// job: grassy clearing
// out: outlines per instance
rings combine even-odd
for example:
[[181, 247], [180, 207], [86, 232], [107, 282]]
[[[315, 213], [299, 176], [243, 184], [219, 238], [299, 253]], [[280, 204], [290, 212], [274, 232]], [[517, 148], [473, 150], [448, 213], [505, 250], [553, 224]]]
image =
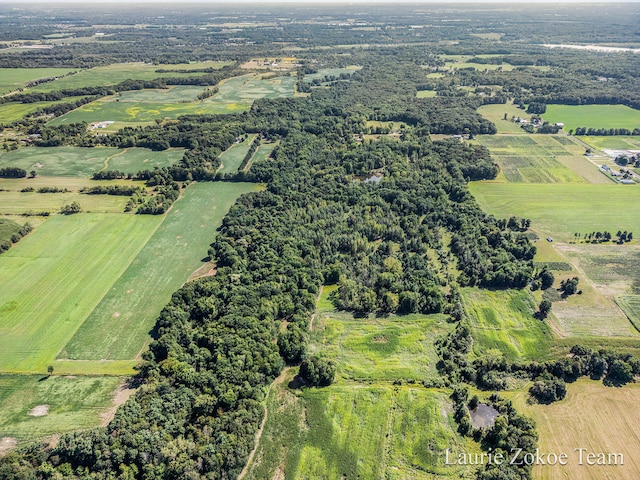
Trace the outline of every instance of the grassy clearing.
[[39, 373], [44, 372], [64, 346], [148, 240], [163, 219], [157, 217], [104, 214], [80, 214], [71, 216], [56, 216], [48, 219], [33, 232], [0, 257], [0, 318], [0, 371]]
[[[91, 428], [99, 426], [101, 421], [100, 414], [112, 406], [114, 392], [122, 379], [115, 377], [80, 377], [74, 378], [58, 376], [47, 377], [37, 376], [1, 375], [0, 380], [0, 437], [14, 437], [21, 443], [50, 435], [63, 433], [74, 430]], [[40, 405], [48, 405], [48, 415], [38, 417], [29, 415], [30, 411]]]
[[0, 218], [0, 243], [11, 240], [12, 235], [17, 234], [21, 227], [21, 225], [13, 220], [6, 218]]
[[176, 202], [162, 223], [122, 274], [117, 279], [95, 308], [90, 313], [60, 354], [61, 359], [99, 360], [104, 359], [121, 360], [134, 359], [149, 339], [149, 334], [161, 310], [171, 298], [172, 293], [180, 287], [199, 266], [224, 216], [240, 195], [255, 189], [255, 185], [243, 183], [195, 183], [185, 190], [183, 197]]
[[546, 323], [538, 320], [533, 317], [536, 308], [532, 297], [527, 290], [519, 291], [514, 290], [500, 291], [492, 291], [466, 287], [463, 291], [463, 304], [469, 317], [474, 339], [474, 353], [479, 356], [490, 349], [497, 349], [509, 359], [541, 360], [549, 357], [549, 350], [553, 337], [550, 329]]
[[0, 214], [9, 215], [19, 215], [31, 213], [49, 212], [53, 214], [58, 213], [62, 207], [75, 201], [79, 203], [85, 213], [123, 213], [128, 197], [103, 195], [87, 195], [76, 192], [42, 194], [35, 192], [3, 191], [0, 194]]
[[251, 165], [261, 162], [267, 161], [267, 160], [275, 148], [278, 143], [268, 143], [264, 144], [261, 144], [257, 149], [249, 164], [246, 169], [250, 171]]
[[21, 167], [27, 171], [35, 170], [39, 176], [62, 176], [89, 177], [95, 172], [106, 169], [120, 170], [130, 174], [145, 169], [168, 166], [179, 161], [183, 154], [184, 149], [170, 149], [160, 152], [156, 152], [143, 148], [132, 148], [122, 149], [107, 147], [86, 148], [78, 147], [26, 147], [0, 155], [0, 167], [9, 166]]
[[640, 127], [640, 111], [631, 108], [623, 105], [582, 105], [578, 106], [566, 105], [547, 105], [547, 111], [543, 116], [544, 120], [554, 123], [561, 122], [565, 124], [564, 130], [574, 129], [578, 127], [608, 128], [626, 128], [630, 130]]
[[[640, 477], [640, 459], [638, 455], [638, 445], [640, 441], [640, 433], [633, 413], [640, 401], [640, 385], [632, 384], [619, 388], [604, 387], [601, 382], [582, 379], [568, 385], [566, 399], [551, 405], [527, 405], [526, 400], [529, 395], [525, 392], [519, 392], [511, 395], [519, 412], [535, 419], [539, 435], [540, 452], [568, 453], [569, 463], [565, 466], [535, 466], [532, 478], [543, 480], [551, 480], [571, 478], [577, 480], [601, 480], [606, 478], [629, 479]], [[587, 448], [589, 452], [620, 453], [624, 454], [624, 465], [597, 466], [579, 465], [579, 458], [575, 448]]]
[[640, 150], [640, 137], [609, 136], [581, 136], [580, 139], [586, 143], [599, 150], [606, 149], [636, 150]]
[[[525, 111], [510, 103], [508, 104], [491, 104], [482, 106], [478, 109], [478, 113], [495, 124], [498, 130], [498, 134], [507, 133], [523, 134], [523, 129], [517, 124], [509, 120], [513, 117], [526, 117], [527, 115]], [[505, 112], [507, 115], [507, 120], [504, 119]]]
[[27, 115], [33, 113], [39, 109], [49, 106], [64, 103], [70, 103], [83, 97], [67, 97], [62, 100], [50, 102], [20, 103], [15, 102], [0, 104], [0, 118], [5, 126], [6, 125], [16, 121], [20, 120]]
[[317, 79], [321, 80], [328, 76], [338, 77], [343, 74], [350, 75], [362, 68], [358, 66], [349, 66], [342, 68], [329, 68], [319, 69], [316, 73], [310, 74], [305, 74], [304, 78], [306, 82], [310, 82]]
[[484, 210], [498, 217], [507, 218], [512, 215], [532, 219], [534, 229], [544, 238], [549, 235], [565, 242], [572, 241], [575, 232], [609, 231], [614, 233], [621, 229], [640, 233], [640, 189], [620, 185], [556, 184], [503, 184], [487, 182], [470, 182], [469, 189]]
[[419, 98], [433, 98], [437, 96], [437, 92], [434, 90], [421, 90], [416, 92], [416, 97]]
[[624, 295], [616, 298], [616, 302], [623, 311], [636, 330], [640, 331], [640, 295]]
[[237, 172], [249, 150], [256, 136], [257, 135], [250, 135], [244, 142], [235, 144], [225, 151], [220, 157], [222, 166], [220, 170], [221, 173], [228, 173], [232, 174]]
[[229, 63], [212, 61], [196, 63], [168, 65], [157, 65], [133, 62], [97, 67], [81, 71], [73, 75], [29, 89], [30, 92], [46, 92], [78, 88], [89, 86], [104, 86], [115, 85], [127, 79], [138, 80], [150, 80], [162, 77], [187, 77], [205, 75], [201, 73], [157, 73], [158, 69], [174, 70], [187, 69], [221, 68]]
[[41, 79], [64, 75], [74, 70], [67, 68], [0, 68], [0, 94], [16, 90], [19, 88], [23, 88], [30, 82]]

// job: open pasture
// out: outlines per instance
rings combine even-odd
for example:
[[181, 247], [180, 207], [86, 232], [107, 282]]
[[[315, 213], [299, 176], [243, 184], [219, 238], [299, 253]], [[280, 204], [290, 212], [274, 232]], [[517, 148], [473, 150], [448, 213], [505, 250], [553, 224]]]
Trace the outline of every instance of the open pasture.
[[[88, 195], [72, 191], [64, 193], [46, 193], [11, 191], [0, 191], [0, 214], [9, 215], [17, 215], [46, 212], [57, 214], [63, 206], [76, 202], [81, 205], [83, 212], [90, 213], [123, 213], [129, 197], [121, 196], [99, 195]], [[4, 183], [0, 181], [0, 187]]]
[[516, 183], [611, 183], [598, 169], [583, 156], [584, 148], [563, 136], [539, 135], [518, 135], [479, 136], [477, 141], [490, 150], [492, 156], [500, 166], [501, 174], [506, 181]]
[[0, 156], [0, 167], [12, 166], [21, 168], [29, 172], [34, 169], [39, 176], [53, 176], [90, 177], [95, 172], [103, 170], [118, 170], [128, 173], [134, 173], [144, 169], [150, 169], [172, 165], [181, 159], [183, 153], [183, 149], [170, 149], [158, 152], [143, 148], [132, 148], [122, 149], [107, 147], [84, 148], [80, 147], [26, 147], [6, 153]]
[[[29, 90], [29, 92], [46, 92], [94, 86], [107, 86], [116, 85], [126, 80], [151, 80], [164, 77], [191, 77], [204, 75], [204, 73], [180, 73], [176, 70], [192, 70], [210, 68], [221, 68], [230, 63], [211, 61], [185, 64], [157, 65], [139, 62], [115, 64], [86, 69], [55, 81], [39, 85]], [[156, 72], [160, 69], [173, 70], [172, 72]]]
[[[510, 103], [506, 104], [492, 104], [484, 105], [478, 108], [478, 113], [495, 124], [499, 134], [505, 133], [524, 134], [523, 130], [519, 124], [510, 121], [512, 117], [523, 118], [529, 117], [528, 116], [525, 111]], [[507, 114], [507, 120], [503, 119], [505, 114]]]
[[497, 349], [506, 357], [511, 360], [523, 359], [528, 360], [542, 360], [549, 356], [549, 348], [553, 339], [551, 331], [547, 324], [533, 317], [536, 307], [533, 299], [528, 291], [507, 290], [503, 291], [493, 291], [474, 288], [466, 288], [462, 291], [464, 308], [469, 317], [474, 340], [474, 351], [476, 355], [480, 355], [491, 349]]
[[123, 273], [162, 221], [162, 217], [113, 214], [78, 214], [69, 216], [57, 215], [46, 220], [33, 232], [0, 257], [0, 318], [0, 372], [15, 372], [44, 373], [60, 351], [114, 283]]
[[[41, 375], [0, 375], [0, 438], [9, 437], [17, 440], [18, 444], [50, 435], [63, 433], [74, 430], [91, 428], [99, 426], [101, 422], [101, 414], [111, 407], [115, 391], [121, 381], [119, 377], [83, 377], [53, 376], [46, 378]], [[34, 408], [45, 406], [49, 407], [47, 415], [33, 416]]]
[[619, 150], [640, 150], [640, 137], [636, 136], [580, 136], [578, 138], [598, 150], [606, 149]]
[[[559, 402], [548, 405], [527, 405], [528, 392], [521, 392], [504, 395], [512, 398], [519, 412], [534, 419], [537, 424], [540, 451], [546, 453], [568, 453], [568, 465], [539, 465], [534, 467], [533, 478], [544, 480], [557, 480], [570, 478], [576, 480], [631, 479], [640, 477], [640, 459], [638, 455], [638, 446], [640, 442], [640, 433], [634, 413], [640, 400], [640, 384], [629, 384], [621, 388], [603, 386], [601, 382], [583, 379], [567, 385], [567, 397]], [[585, 452], [583, 465], [579, 465], [579, 453], [575, 448], [586, 448], [589, 453], [621, 453], [624, 457], [624, 465], [587, 465]]]
[[565, 124], [564, 130], [567, 131], [580, 127], [605, 128], [605, 129], [616, 128], [625, 128], [632, 130], [635, 128], [640, 128], [640, 111], [623, 105], [547, 105], [547, 111], [542, 116], [544, 120], [553, 123], [561, 122]]
[[263, 77], [260, 75], [245, 75], [224, 80], [219, 86], [219, 91], [216, 95], [205, 100], [203, 104], [207, 108], [211, 110], [210, 113], [231, 113], [248, 110], [252, 104], [254, 100], [262, 98], [276, 98], [293, 97], [297, 77], [293, 76]]
[[83, 97], [68, 97], [61, 100], [50, 102], [19, 103], [15, 102], [0, 104], [0, 122], [6, 125], [21, 120], [27, 115], [31, 114], [42, 108], [63, 103], [71, 103]]
[[62, 76], [74, 70], [69, 68], [0, 68], [0, 94], [2, 94], [26, 87], [27, 84], [34, 81], [47, 78]]
[[252, 167], [250, 166], [256, 163], [267, 161], [267, 160], [275, 148], [277, 143], [264, 143], [259, 146], [253, 156], [246, 168], [247, 172]]
[[232, 174], [237, 172], [249, 150], [256, 136], [255, 134], [250, 136], [241, 143], [238, 143], [233, 145], [220, 155], [221, 164], [220, 173], [228, 173]]
[[136, 358], [149, 338], [149, 334], [161, 310], [171, 298], [172, 293], [178, 289], [201, 264], [201, 260], [228, 210], [240, 195], [254, 190], [255, 185], [243, 183], [194, 183], [185, 190], [182, 197], [174, 204], [162, 223], [116, 281], [112, 283], [93, 311], [87, 313], [86, 319], [60, 353], [59, 359], [88, 360], [124, 360]]
[[324, 68], [320, 69], [315, 73], [309, 74], [305, 74], [304, 78], [305, 82], [311, 82], [314, 80], [322, 80], [326, 77], [332, 77], [332, 76], [337, 78], [341, 75], [350, 75], [362, 68], [358, 66], [349, 66], [342, 68]]
[[533, 228], [544, 238], [550, 236], [565, 242], [573, 241], [575, 232], [608, 231], [614, 233], [621, 230], [640, 232], [640, 189], [629, 186], [611, 184], [607, 185], [572, 184], [504, 184], [492, 182], [470, 182], [469, 189], [484, 210], [500, 218], [507, 218], [513, 215], [531, 219]]

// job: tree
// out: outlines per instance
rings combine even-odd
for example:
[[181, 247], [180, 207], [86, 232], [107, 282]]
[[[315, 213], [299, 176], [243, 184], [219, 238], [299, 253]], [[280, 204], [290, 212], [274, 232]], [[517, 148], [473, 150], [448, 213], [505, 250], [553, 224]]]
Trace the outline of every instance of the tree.
[[537, 315], [539, 319], [543, 319], [547, 318], [548, 314], [549, 314], [552, 307], [552, 303], [548, 300], [542, 300], [539, 306], [539, 310], [537, 313]]
[[328, 386], [333, 382], [336, 371], [336, 367], [334, 362], [326, 359], [317, 355], [312, 355], [312, 356], [305, 358], [300, 365], [300, 375], [308, 385], [317, 386]]
[[47, 368], [48, 375], [50, 376], [52, 375], [54, 371], [54, 367], [51, 365], [50, 364]]
[[74, 201], [70, 204], [64, 206], [60, 209], [60, 213], [65, 215], [69, 215], [78, 213], [82, 211], [82, 209], [79, 203]]
[[555, 278], [552, 272], [545, 268], [540, 274], [541, 286], [541, 290], [545, 290], [549, 288], [554, 284]]
[[31, 178], [35, 178], [37, 175], [37, 174], [36, 170], [31, 170], [30, 172], [30, 176]]

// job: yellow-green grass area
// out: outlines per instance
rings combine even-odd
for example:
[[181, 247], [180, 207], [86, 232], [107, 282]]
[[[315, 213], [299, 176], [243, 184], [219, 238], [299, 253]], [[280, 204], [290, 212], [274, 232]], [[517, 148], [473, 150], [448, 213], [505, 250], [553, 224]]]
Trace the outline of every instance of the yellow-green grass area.
[[[114, 393], [122, 380], [117, 377], [82, 377], [29, 375], [0, 375], [0, 438], [15, 439], [19, 445], [28, 441], [66, 432], [96, 427], [101, 424], [101, 414], [112, 406]], [[34, 408], [45, 406], [49, 407], [46, 415], [34, 416]]]
[[220, 155], [221, 166], [220, 171], [222, 173], [228, 173], [232, 174], [237, 172], [239, 168], [246, 156], [256, 136], [255, 134], [250, 136], [241, 143], [237, 143], [233, 145]]
[[619, 150], [640, 150], [640, 136], [578, 136], [579, 139], [598, 150], [606, 149]]
[[433, 98], [437, 96], [437, 92], [434, 90], [421, 90], [416, 92], [416, 98]]
[[18, 373], [44, 372], [91, 312], [144, 246], [162, 221], [162, 217], [115, 214], [82, 214], [67, 216], [57, 215], [46, 220], [33, 232], [0, 257], [0, 316], [0, 371]]
[[[511, 117], [520, 118], [528, 118], [529, 116], [525, 111], [510, 103], [508, 104], [492, 104], [484, 105], [478, 108], [478, 113], [495, 124], [499, 135], [505, 133], [522, 134], [525, 133], [519, 124], [511, 121]], [[505, 114], [507, 114], [507, 120], [504, 119]]]
[[[175, 70], [188, 69], [220, 68], [231, 63], [210, 61], [196, 63], [167, 65], [163, 64], [157, 65], [137, 62], [114, 64], [86, 69], [55, 81], [39, 85], [28, 90], [30, 92], [47, 92], [91, 86], [104, 86], [115, 85], [128, 79], [137, 80], [150, 80], [163, 77], [191, 77], [206, 74], [204, 73], [180, 73]], [[173, 72], [158, 73], [158, 69], [173, 70]]]
[[469, 35], [473, 36], [486, 40], [500, 40], [501, 38], [504, 34], [502, 33], [497, 33], [493, 32], [495, 33], [472, 33]]
[[250, 170], [251, 166], [257, 163], [267, 161], [277, 144], [278, 143], [264, 143], [259, 146], [253, 156], [246, 168], [247, 171]]
[[[513, 400], [515, 406], [519, 412], [534, 419], [537, 425], [540, 452], [561, 454], [565, 452], [568, 456], [568, 465], [538, 465], [534, 467], [532, 478], [543, 480], [554, 480], [567, 479], [578, 480], [633, 479], [640, 478], [640, 431], [637, 427], [637, 406], [640, 401], [640, 384], [628, 384], [621, 388], [607, 387], [600, 382], [585, 379], [581, 379], [573, 383], [567, 385], [567, 394], [564, 400], [548, 405], [531, 405], [527, 403], [528, 393], [524, 391], [516, 392], [503, 392], [504, 396]], [[604, 453], [607, 460], [611, 459], [610, 465], [587, 465], [587, 457], [589, 453]], [[607, 455], [617, 453], [624, 455], [624, 465], [614, 465], [615, 459]], [[580, 457], [576, 448], [585, 448], [583, 455], [583, 465], [579, 465]]]
[[75, 70], [67, 68], [0, 68], [0, 94], [16, 90], [20, 88], [24, 88], [28, 83], [38, 80], [52, 77], [56, 77], [64, 75]]
[[[172, 293], [178, 289], [202, 263], [202, 259], [225, 215], [241, 194], [256, 190], [254, 183], [194, 183], [188, 187], [166, 216], [161, 224], [127, 267], [110, 286], [95, 308], [85, 316], [85, 320], [59, 354], [59, 359], [80, 360], [126, 360], [135, 358], [150, 339], [149, 334], [161, 310], [171, 298]], [[121, 237], [120, 243], [128, 241], [127, 237]]]
[[11, 123], [22, 119], [27, 115], [31, 114], [42, 108], [63, 103], [70, 103], [83, 97], [68, 97], [61, 100], [55, 101], [28, 103], [11, 102], [2, 104], [0, 104], [0, 123], [7, 125]]
[[436, 338], [451, 331], [454, 325], [447, 323], [445, 315], [391, 315], [383, 317], [354, 318], [351, 313], [335, 311], [328, 298], [333, 288], [324, 288], [320, 298], [312, 333], [312, 350], [322, 352], [338, 362], [338, 376], [352, 381], [369, 381], [373, 380], [390, 381], [399, 379], [420, 381], [437, 377], [436, 365], [438, 357], [433, 344]]
[[497, 70], [506, 71], [511, 71], [518, 67], [512, 65], [508, 63], [503, 63], [499, 65], [495, 64], [486, 64], [470, 62], [465, 62], [459, 63], [448, 64], [451, 68], [456, 69], [467, 69], [472, 68], [479, 71], [493, 71]]
[[575, 184], [523, 184], [482, 182], [470, 182], [469, 188], [483, 210], [500, 218], [508, 218], [513, 215], [531, 219], [533, 227], [543, 239], [548, 236], [566, 243], [574, 240], [574, 233], [579, 232], [608, 231], [614, 234], [620, 229], [640, 233], [640, 189], [629, 186], [611, 184], [605, 185]]
[[542, 360], [549, 357], [549, 350], [554, 338], [553, 334], [547, 323], [536, 319], [533, 315], [536, 309], [535, 303], [530, 293], [526, 290], [511, 290], [497, 291], [474, 288], [466, 288], [462, 290], [463, 305], [468, 316], [474, 340], [474, 351], [475, 355], [481, 355], [492, 349], [497, 349], [507, 358], [511, 360]]
[[631, 130], [636, 128], [640, 128], [640, 110], [636, 110], [624, 105], [582, 105], [578, 106], [570, 105], [547, 105], [546, 113], [542, 115], [543, 119], [551, 123], [556, 123], [561, 122], [565, 124], [564, 128], [566, 131], [580, 127], [587, 127], [611, 129], [612, 128], [625, 128]]
[[[223, 114], [247, 111], [255, 99], [289, 97], [294, 96], [296, 77], [289, 76], [265, 78], [253, 74], [227, 79], [219, 83], [219, 90], [217, 94], [203, 101], [195, 101], [196, 94], [202, 91], [202, 87], [183, 87], [165, 101], [166, 95], [175, 89], [135, 92], [125, 92], [120, 96], [104, 98], [83, 106], [51, 121], [49, 125], [61, 125], [85, 121], [86, 123], [113, 121], [117, 127], [122, 127], [129, 123], [151, 122], [157, 119], [170, 118], [177, 118], [183, 115], [208, 114]], [[183, 97], [187, 95], [192, 96], [192, 101], [186, 101]], [[182, 97], [182, 101], [174, 101]], [[122, 97], [125, 101], [117, 101]]]
[[287, 386], [296, 372], [292, 368], [281, 383], [272, 385], [266, 403], [268, 417], [253, 462], [249, 465], [245, 479], [279, 478], [284, 479], [317, 478], [341, 480], [345, 478], [388, 478], [396, 480], [447, 478], [455, 479], [470, 478], [471, 467], [445, 465], [445, 451], [448, 447], [452, 455], [480, 452], [476, 443], [457, 434], [457, 426], [453, 420], [451, 402], [447, 391], [402, 386], [348, 385], [333, 385], [323, 389], [293, 390]]
[[179, 161], [184, 153], [184, 149], [169, 149], [158, 152], [143, 148], [130, 148], [122, 149], [107, 147], [84, 148], [80, 147], [25, 147], [0, 155], [0, 167], [19, 167], [29, 172], [34, 169], [38, 175], [49, 176], [89, 177], [95, 172], [103, 170], [118, 170], [128, 173], [135, 173], [141, 170], [169, 166]]
[[[122, 213], [129, 198], [122, 196], [100, 195], [92, 195], [82, 194], [77, 191], [71, 191], [64, 193], [44, 193], [12, 191], [0, 191], [0, 215], [32, 215], [47, 212], [52, 215], [58, 213], [63, 206], [78, 202], [85, 213]], [[64, 182], [56, 182], [50, 181], [45, 186], [64, 185]], [[26, 185], [37, 189], [35, 182]], [[0, 180], [0, 186], [2, 189], [5, 182]], [[87, 186], [95, 186], [94, 183]]]
[[518, 135], [514, 134], [510, 135], [484, 135], [477, 138], [478, 143], [488, 148], [492, 156], [500, 167], [500, 175], [497, 180], [518, 183], [612, 183], [600, 170], [583, 155], [584, 147], [576, 143], [570, 137], [559, 135], [540, 135], [528, 134]]
[[640, 331], [640, 295], [622, 295], [615, 298], [616, 303], [623, 311], [636, 330]]
[[309, 74], [305, 74], [304, 78], [305, 82], [310, 82], [317, 79], [321, 80], [328, 76], [338, 77], [343, 74], [350, 75], [357, 71], [362, 69], [362, 67], [353, 65], [342, 68], [328, 68], [318, 69], [317, 73]]

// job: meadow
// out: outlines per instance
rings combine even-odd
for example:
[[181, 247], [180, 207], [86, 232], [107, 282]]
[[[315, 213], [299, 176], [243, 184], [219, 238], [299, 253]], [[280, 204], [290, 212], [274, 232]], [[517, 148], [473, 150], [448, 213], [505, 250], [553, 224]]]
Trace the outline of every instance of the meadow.
[[162, 221], [161, 217], [114, 214], [82, 214], [69, 216], [56, 215], [46, 220], [33, 232], [0, 257], [0, 283], [4, 286], [0, 292], [0, 351], [4, 352], [0, 359], [0, 372], [44, 373], [60, 351], [114, 283], [123, 273]]
[[248, 164], [245, 169], [246, 171], [250, 170], [251, 166], [256, 163], [262, 162], [267, 160], [273, 151], [277, 144], [275, 143], [264, 143], [259, 146]]
[[23, 103], [13, 102], [0, 104], [0, 118], [3, 124], [6, 125], [20, 120], [26, 116], [33, 113], [42, 108], [63, 103], [71, 103], [83, 97], [68, 97], [58, 101], [46, 102]]
[[[86, 429], [99, 426], [101, 422], [101, 414], [111, 406], [114, 393], [122, 379], [115, 377], [85, 377], [53, 376], [48, 378], [37, 375], [1, 375], [0, 380], [0, 438], [7, 437], [17, 440], [18, 444], [35, 439], [79, 429]], [[28, 415], [34, 408], [42, 405], [48, 405], [48, 414], [41, 416]]]
[[640, 137], [622, 136], [581, 136], [580, 139], [593, 147], [600, 150], [605, 149], [636, 150], [640, 150]]
[[[524, 131], [519, 124], [510, 121], [511, 117], [522, 118], [526, 118], [529, 116], [525, 111], [510, 103], [508, 104], [492, 104], [484, 105], [478, 108], [478, 113], [495, 124], [497, 129], [497, 134], [510, 133], [523, 135]], [[507, 120], [503, 119], [505, 114], [507, 114]]]
[[11, 166], [22, 168], [28, 172], [34, 169], [40, 176], [56, 176], [89, 177], [95, 172], [108, 169], [113, 170], [118, 170], [128, 173], [135, 173], [141, 170], [165, 167], [173, 164], [180, 160], [183, 154], [184, 149], [170, 149], [158, 152], [143, 148], [132, 148], [122, 149], [107, 147], [84, 148], [80, 147], [27, 147], [5, 153], [0, 156], [0, 167]]
[[41, 79], [65, 75], [74, 70], [69, 68], [0, 68], [0, 94], [7, 93], [25, 87], [28, 83]]
[[564, 129], [566, 131], [580, 127], [605, 128], [605, 129], [616, 128], [625, 128], [631, 130], [636, 128], [640, 128], [640, 111], [631, 108], [623, 105], [547, 105], [547, 111], [542, 116], [544, 120], [553, 123], [561, 122], [565, 124]]
[[507, 291], [466, 288], [462, 290], [463, 305], [468, 316], [474, 340], [474, 353], [479, 356], [491, 349], [498, 349], [508, 360], [542, 360], [549, 357], [549, 349], [553, 340], [553, 335], [547, 323], [535, 319], [533, 315], [536, 310], [535, 302], [528, 291], [506, 290]]
[[[202, 263], [201, 259], [205, 254], [224, 216], [240, 195], [255, 190], [255, 185], [243, 183], [194, 183], [188, 187], [126, 269], [112, 284], [95, 308], [87, 315], [85, 320], [59, 354], [59, 359], [88, 360], [124, 360], [136, 358], [145, 344], [150, 339], [149, 334], [161, 310], [170, 299], [173, 292], [177, 290]], [[123, 236], [120, 243], [127, 239]]]
[[[640, 400], [640, 384], [628, 384], [621, 388], [603, 386], [601, 382], [584, 379], [567, 385], [567, 395], [564, 400], [550, 405], [531, 405], [526, 402], [528, 396], [527, 392], [505, 393], [505, 397], [512, 398], [518, 411], [536, 420], [539, 437], [539, 447], [541, 452], [567, 453], [569, 463], [565, 466], [542, 465], [534, 467], [533, 478], [544, 480], [557, 480], [569, 478], [576, 480], [601, 480], [606, 478], [625, 479], [637, 478], [640, 471], [640, 459], [637, 455], [637, 446], [640, 441], [640, 434], [633, 414]], [[622, 453], [624, 457], [624, 465], [597, 466], [579, 465], [579, 458], [575, 448], [587, 448], [589, 452]]]
[[[28, 92], [47, 92], [68, 89], [73, 89], [91, 86], [107, 86], [116, 85], [128, 79], [137, 80], [151, 80], [163, 77], [191, 77], [204, 75], [204, 73], [180, 73], [175, 71], [182, 69], [198, 69], [213, 68], [217, 69], [229, 64], [229, 62], [216, 62], [212, 61], [183, 64], [172, 64], [166, 65], [135, 62], [116, 64], [85, 69], [63, 78], [31, 88]], [[172, 72], [158, 73], [158, 69], [174, 70]]]
[[228, 173], [232, 174], [237, 172], [249, 150], [256, 136], [255, 134], [250, 136], [241, 143], [238, 143], [233, 145], [220, 155], [221, 167], [219, 171], [222, 173]]

